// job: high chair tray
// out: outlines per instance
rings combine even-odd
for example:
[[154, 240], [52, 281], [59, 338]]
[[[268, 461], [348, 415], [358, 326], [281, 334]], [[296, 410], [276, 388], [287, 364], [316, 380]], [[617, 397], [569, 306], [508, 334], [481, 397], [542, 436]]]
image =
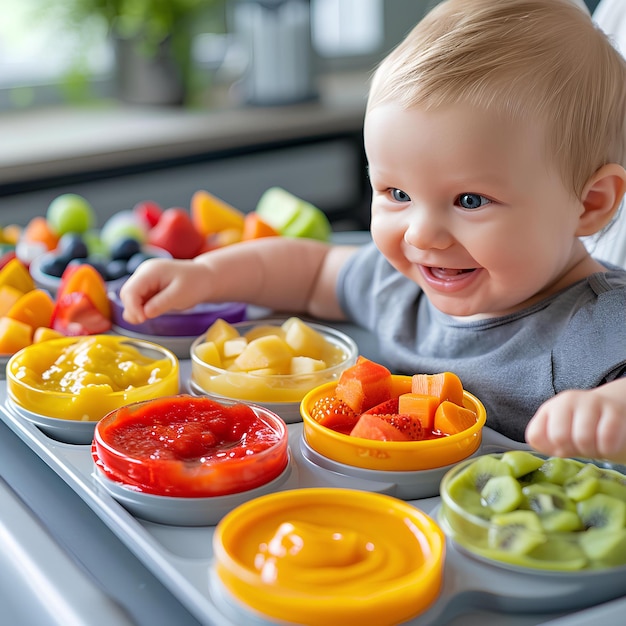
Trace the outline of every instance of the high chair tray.
[[[143, 519], [141, 508], [133, 513], [114, 497], [93, 464], [90, 446], [64, 443], [53, 440], [15, 410], [6, 396], [6, 381], [0, 381], [0, 419], [28, 445], [46, 464], [64, 480], [130, 550], [202, 624], [220, 626], [241, 626], [242, 611], [248, 626], [274, 623], [236, 606], [216, 583], [213, 573], [212, 538], [216, 522], [225, 511], [218, 511], [209, 525], [182, 526]], [[626, 609], [626, 577], [621, 567], [620, 575], [592, 572], [571, 576], [545, 575], [540, 572], [525, 574], [483, 562], [465, 553], [448, 539], [442, 591], [437, 601], [423, 614], [407, 623], [411, 626], [473, 625], [526, 626], [549, 623], [555, 626], [577, 626], [621, 623]], [[441, 472], [427, 473], [421, 483], [408, 488], [399, 481], [367, 480], [359, 475], [346, 475], [320, 462], [302, 440], [302, 423], [288, 424], [290, 451], [290, 469], [274, 486], [277, 490], [306, 487], [342, 487], [384, 493], [401, 498], [436, 518], [440, 498], [436, 495]], [[486, 428], [478, 455], [524, 447]], [[423, 495], [409, 500], [411, 494]]]

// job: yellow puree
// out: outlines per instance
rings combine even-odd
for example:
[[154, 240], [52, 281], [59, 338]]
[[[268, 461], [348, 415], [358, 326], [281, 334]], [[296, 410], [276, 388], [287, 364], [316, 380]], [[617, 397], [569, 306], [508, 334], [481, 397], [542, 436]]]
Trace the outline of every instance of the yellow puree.
[[82, 421], [97, 421], [109, 412], [125, 404], [178, 393], [178, 364], [175, 359], [155, 358], [129, 342], [127, 338], [109, 335], [94, 335], [85, 337], [56, 339], [33, 344], [16, 355], [9, 364], [11, 377], [7, 372], [9, 397], [19, 405], [34, 413], [53, 418]]
[[69, 393], [75, 394], [90, 386], [109, 387], [108, 391], [116, 392], [157, 382], [172, 368], [166, 359], [158, 360], [145, 356], [132, 345], [121, 343], [117, 337], [105, 335], [89, 337], [71, 344], [60, 350], [54, 343], [44, 342], [37, 344], [37, 349], [26, 352], [20, 362], [16, 375], [22, 382], [47, 391]]

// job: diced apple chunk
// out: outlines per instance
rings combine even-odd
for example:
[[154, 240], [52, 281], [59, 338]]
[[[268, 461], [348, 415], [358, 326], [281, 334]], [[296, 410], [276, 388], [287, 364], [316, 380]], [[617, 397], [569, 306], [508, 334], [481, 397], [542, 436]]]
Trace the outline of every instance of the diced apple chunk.
[[245, 371], [256, 370], [266, 368], [272, 368], [281, 371], [288, 371], [293, 354], [289, 346], [279, 337], [275, 335], [267, 335], [255, 339], [249, 343], [241, 354], [235, 359], [234, 363], [237, 368]]
[[248, 342], [245, 337], [237, 337], [237, 338], [226, 340], [223, 345], [223, 357], [226, 358], [236, 357], [242, 353], [247, 346]]
[[283, 323], [282, 327], [285, 332], [285, 340], [296, 355], [305, 356], [315, 359], [322, 359], [327, 343], [326, 339], [317, 331], [297, 317], [291, 317]]
[[225, 341], [236, 338], [240, 336], [238, 330], [233, 325], [220, 318], [213, 323], [207, 331], [205, 337], [205, 341], [210, 342], [210, 341], [214, 342], [219, 349], [221, 349]]
[[248, 342], [249, 342], [259, 337], [269, 335], [274, 335], [278, 336], [283, 339], [285, 338], [285, 333], [282, 327], [277, 325], [267, 324], [259, 324], [252, 328], [248, 331], [244, 335]]
[[315, 359], [304, 356], [296, 356], [291, 359], [290, 373], [294, 375], [308, 374], [321, 371], [327, 368], [326, 362], [320, 359]]
[[222, 368], [223, 365], [221, 355], [219, 349], [214, 341], [207, 341], [200, 344], [196, 347], [196, 355], [204, 362], [214, 367]]

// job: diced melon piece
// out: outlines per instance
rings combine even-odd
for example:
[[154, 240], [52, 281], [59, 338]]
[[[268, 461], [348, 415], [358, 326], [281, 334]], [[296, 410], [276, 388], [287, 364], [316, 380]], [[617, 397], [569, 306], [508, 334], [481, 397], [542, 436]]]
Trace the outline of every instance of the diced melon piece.
[[335, 395], [349, 406], [357, 413], [362, 413], [368, 409], [387, 400], [391, 397], [392, 379], [390, 371], [383, 365], [374, 362], [360, 355], [355, 364], [342, 372], [335, 390]]
[[278, 231], [274, 228], [255, 211], [253, 211], [245, 215], [242, 236], [242, 241], [272, 236], [279, 236]]
[[55, 304], [51, 296], [45, 291], [41, 289], [34, 289], [24, 294], [7, 312], [6, 316], [29, 325], [34, 329], [43, 326], [50, 327]]
[[419, 419], [423, 427], [427, 432], [433, 430], [436, 410], [440, 404], [440, 400], [437, 396], [420, 394], [411, 392], [400, 395], [398, 401], [398, 413], [413, 415]]
[[5, 315], [10, 309], [25, 293], [11, 285], [0, 285], [0, 316]]
[[33, 343], [40, 343], [40, 342], [64, 337], [64, 335], [58, 331], [48, 327], [42, 326], [36, 328], [33, 334]]
[[412, 378], [412, 392], [418, 394], [435, 396], [438, 397], [440, 402], [447, 400], [459, 405], [463, 407], [463, 386], [459, 377], [455, 374], [451, 372], [443, 372], [435, 374], [414, 374]]
[[449, 435], [455, 434], [471, 427], [476, 423], [477, 417], [476, 412], [449, 401], [443, 401], [436, 410], [434, 418], [434, 429]]
[[210, 326], [205, 335], [205, 341], [210, 342], [214, 342], [220, 351], [225, 341], [236, 338], [240, 336], [238, 330], [231, 324], [221, 318], [219, 318]]
[[17, 258], [12, 258], [0, 271], [0, 285], [9, 285], [25, 293], [35, 288], [35, 284], [26, 266]]
[[274, 335], [267, 335], [255, 339], [248, 344], [243, 352], [235, 359], [234, 364], [240, 369], [245, 371], [262, 369], [263, 368], [273, 368], [282, 371], [288, 371], [291, 359], [293, 354], [289, 346], [281, 338]]
[[285, 341], [292, 349], [295, 354], [301, 356], [307, 356], [313, 359], [321, 359], [324, 353], [326, 346], [326, 338], [299, 318], [295, 317], [291, 317], [282, 324], [282, 327], [285, 332]]
[[25, 347], [31, 345], [33, 336], [33, 329], [29, 324], [4, 316], [0, 318], [0, 354], [12, 354]]
[[315, 359], [305, 356], [296, 356], [291, 359], [290, 369], [290, 373], [295, 375], [315, 373], [323, 370], [327, 368], [327, 365], [325, 361], [319, 359]]
[[248, 344], [247, 338], [243, 337], [236, 337], [238, 338], [229, 339], [225, 341], [222, 347], [222, 354], [223, 358], [235, 357], [241, 354]]
[[222, 368], [223, 364], [219, 349], [214, 341], [207, 341], [200, 344], [196, 347], [196, 355], [205, 363], [213, 367]]

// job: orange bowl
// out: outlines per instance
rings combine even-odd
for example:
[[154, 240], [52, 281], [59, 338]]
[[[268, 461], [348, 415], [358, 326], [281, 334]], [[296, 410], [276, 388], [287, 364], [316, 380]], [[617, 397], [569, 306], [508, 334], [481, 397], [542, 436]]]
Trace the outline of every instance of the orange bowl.
[[[384, 441], [364, 439], [340, 433], [319, 424], [311, 415], [311, 409], [319, 399], [333, 395], [337, 382], [330, 382], [315, 388], [303, 398], [300, 407], [303, 424], [303, 435], [308, 445], [319, 454], [340, 463], [361, 468], [384, 471], [407, 471], [428, 470], [454, 464], [467, 458], [479, 448], [482, 440], [482, 431], [486, 421], [486, 411], [480, 400], [468, 392], [464, 390], [464, 406], [477, 414], [477, 421], [473, 426], [459, 433], [441, 438], [416, 441]], [[392, 375], [393, 395], [399, 395], [410, 390], [412, 376]]]

